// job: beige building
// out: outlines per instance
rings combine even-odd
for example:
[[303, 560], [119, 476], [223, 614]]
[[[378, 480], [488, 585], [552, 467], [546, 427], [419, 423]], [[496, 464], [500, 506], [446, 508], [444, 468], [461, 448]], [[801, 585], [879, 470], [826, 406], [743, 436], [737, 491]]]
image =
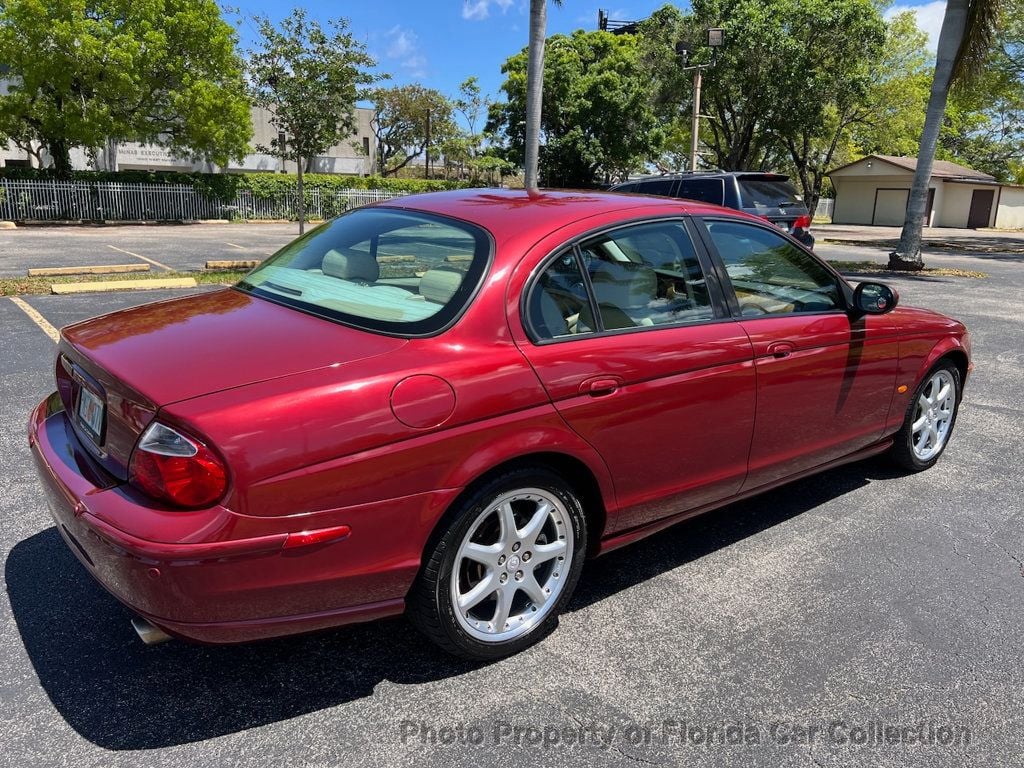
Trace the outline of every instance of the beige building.
[[[1024, 228], [1024, 187], [1000, 184], [990, 175], [947, 161], [935, 161], [930, 181], [925, 226], [937, 227], [978, 228], [990, 227]], [[828, 174], [835, 189], [833, 223], [842, 224], [901, 226], [904, 222], [909, 194], [917, 164], [917, 158], [871, 155], [860, 160], [835, 169]]]
[[[73, 167], [77, 170], [150, 170], [215, 172], [223, 170], [213, 164], [175, 155], [163, 147], [132, 142], [109, 142], [107, 146], [100, 149], [93, 160], [80, 147], [73, 150], [71, 156]], [[365, 176], [373, 173], [376, 154], [376, 140], [370, 125], [374, 112], [371, 108], [356, 108], [357, 131], [349, 138], [332, 148], [324, 155], [312, 159], [310, 171], [318, 173]], [[231, 163], [225, 170], [234, 172], [281, 171], [296, 172], [296, 165], [292, 162], [283, 163], [280, 158], [267, 154], [254, 153], [246, 156], [241, 163]], [[251, 114], [254, 130], [253, 145], [271, 146], [271, 142], [279, 137], [276, 129], [271, 125], [269, 111], [253, 108]], [[35, 159], [12, 144], [5, 146], [0, 143], [0, 166], [30, 167], [35, 164]]]

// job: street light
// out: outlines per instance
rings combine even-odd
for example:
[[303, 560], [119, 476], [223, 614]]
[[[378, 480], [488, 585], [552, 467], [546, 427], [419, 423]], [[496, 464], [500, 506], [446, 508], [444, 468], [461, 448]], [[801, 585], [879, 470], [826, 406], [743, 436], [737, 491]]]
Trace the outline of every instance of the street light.
[[682, 41], [676, 43], [675, 50], [684, 65], [683, 71], [694, 70], [694, 90], [691, 132], [690, 172], [697, 171], [697, 164], [700, 106], [703, 70], [714, 66], [716, 62], [717, 49], [723, 45], [725, 40], [724, 28], [708, 28], [706, 32], [706, 45], [712, 49], [712, 59], [709, 63], [689, 66], [685, 66], [692, 50], [688, 42]]

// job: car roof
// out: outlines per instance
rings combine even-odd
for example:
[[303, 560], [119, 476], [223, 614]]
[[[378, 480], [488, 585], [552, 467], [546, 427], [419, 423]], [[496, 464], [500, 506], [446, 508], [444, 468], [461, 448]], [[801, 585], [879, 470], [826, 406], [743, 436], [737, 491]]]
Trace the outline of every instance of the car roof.
[[767, 171], [697, 171], [699, 172], [669, 174], [640, 177], [615, 184], [612, 188], [626, 184], [632, 184], [650, 181], [702, 178], [714, 178], [735, 177], [739, 179], [746, 179], [770, 181], [787, 181], [791, 178], [786, 174]]
[[480, 188], [427, 193], [400, 197], [376, 204], [381, 207], [402, 208], [449, 216], [477, 224], [488, 230], [499, 239], [528, 232], [542, 236], [572, 221], [618, 211], [629, 211], [642, 216], [645, 209], [661, 212], [672, 209], [684, 214], [721, 214], [736, 215], [737, 211], [708, 204], [665, 197], [625, 194], [596, 191], [542, 190], [536, 191]]

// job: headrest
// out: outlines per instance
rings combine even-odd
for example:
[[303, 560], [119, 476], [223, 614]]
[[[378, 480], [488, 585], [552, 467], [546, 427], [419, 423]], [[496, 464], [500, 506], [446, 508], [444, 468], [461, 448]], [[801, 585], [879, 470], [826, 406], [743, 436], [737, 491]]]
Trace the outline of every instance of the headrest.
[[439, 267], [427, 271], [421, 279], [419, 286], [420, 295], [429, 301], [446, 305], [461, 285], [464, 278], [464, 273], [454, 269]]
[[324, 274], [341, 279], [374, 282], [379, 278], [379, 266], [376, 260], [369, 253], [354, 251], [343, 253], [332, 248], [324, 256], [322, 266]]

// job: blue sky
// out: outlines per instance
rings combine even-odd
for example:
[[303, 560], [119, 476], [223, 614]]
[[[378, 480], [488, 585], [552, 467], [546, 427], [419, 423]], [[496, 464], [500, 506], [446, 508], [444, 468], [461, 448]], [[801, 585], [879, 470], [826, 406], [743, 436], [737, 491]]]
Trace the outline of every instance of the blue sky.
[[[419, 82], [454, 96], [459, 84], [471, 75], [477, 76], [485, 93], [496, 96], [503, 80], [499, 68], [507, 58], [526, 46], [528, 37], [528, 0], [383, 0], [353, 3], [310, 0], [303, 5], [312, 16], [322, 21], [335, 16], [349, 17], [353, 33], [364, 42], [383, 70], [390, 73], [395, 83]], [[644, 18], [663, 4], [666, 0], [618, 0], [614, 3], [593, 3], [588, 0], [566, 0], [561, 7], [548, 3], [548, 34], [567, 33], [579, 28], [596, 29], [598, 8], [604, 7], [613, 19], [631, 20]], [[909, 7], [917, 12], [919, 25], [933, 36], [933, 47], [945, 6], [944, 0], [925, 2], [901, 0], [888, 10], [887, 15]], [[241, 11], [247, 14], [265, 14], [276, 20], [290, 12], [291, 3], [269, 0], [236, 0]], [[245, 23], [239, 29], [244, 47], [250, 42], [253, 31]]]

